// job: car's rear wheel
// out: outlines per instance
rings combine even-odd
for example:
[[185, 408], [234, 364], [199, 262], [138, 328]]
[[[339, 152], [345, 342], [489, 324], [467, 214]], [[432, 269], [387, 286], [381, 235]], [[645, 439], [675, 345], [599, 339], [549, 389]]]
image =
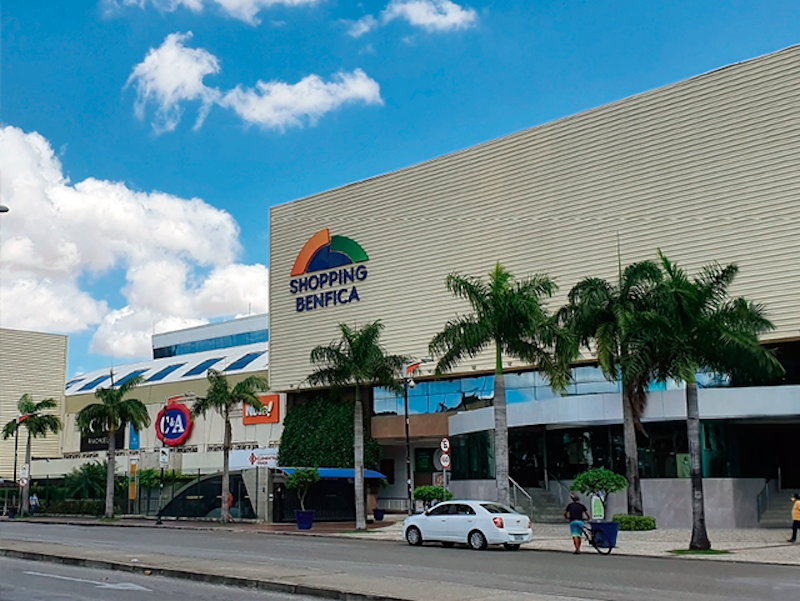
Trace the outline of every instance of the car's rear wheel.
[[446, 541], [441, 543], [443, 547], [447, 548], [451, 548], [454, 546], [454, 542], [450, 542]]
[[418, 546], [422, 544], [423, 540], [420, 530], [416, 526], [412, 526], [407, 529], [406, 534], [406, 539], [409, 545]]
[[515, 551], [520, 549], [520, 544], [508, 543], [504, 543], [504, 548], [507, 550], [511, 551]]
[[486, 548], [487, 544], [486, 538], [481, 531], [475, 530], [469, 533], [468, 542], [470, 547], [475, 550], [482, 550]]

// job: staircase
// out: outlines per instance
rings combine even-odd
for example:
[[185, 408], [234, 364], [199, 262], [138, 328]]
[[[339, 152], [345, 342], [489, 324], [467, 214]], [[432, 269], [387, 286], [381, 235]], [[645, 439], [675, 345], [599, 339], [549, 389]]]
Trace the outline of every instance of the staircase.
[[780, 493], [771, 493], [769, 499], [769, 507], [763, 514], [759, 522], [759, 528], [780, 528], [790, 530], [792, 522], [791, 515], [792, 503], [791, 498], [793, 493], [784, 491]]
[[557, 496], [541, 488], [525, 488], [526, 492], [531, 496], [533, 508], [533, 515], [530, 516], [534, 523], [551, 524], [565, 524], [566, 522], [563, 516], [565, 507], [562, 506]]

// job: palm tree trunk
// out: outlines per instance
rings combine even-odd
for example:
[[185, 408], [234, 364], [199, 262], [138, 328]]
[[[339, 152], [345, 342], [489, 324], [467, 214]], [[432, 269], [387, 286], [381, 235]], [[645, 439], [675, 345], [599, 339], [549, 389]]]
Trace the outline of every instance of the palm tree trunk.
[[105, 506], [105, 519], [112, 519], [114, 515], [114, 491], [115, 469], [115, 455], [116, 451], [115, 446], [116, 431], [109, 427], [108, 433], [109, 441], [108, 448], [107, 471], [106, 493]]
[[[22, 491], [22, 500], [21, 510], [22, 514], [27, 514], [29, 510], [29, 495], [31, 475], [31, 435], [30, 430], [26, 427], [27, 437], [25, 461], [28, 467], [28, 476], [27, 481]], [[17, 427], [19, 427], [18, 423]]]
[[692, 506], [692, 535], [689, 549], [696, 550], [709, 550], [711, 546], [708, 536], [705, 522], [700, 433], [700, 426], [697, 388], [696, 381], [687, 382], [686, 394], [687, 406], [687, 430], [691, 472]]
[[628, 482], [627, 494], [628, 514], [639, 516], [643, 515], [643, 505], [640, 476], [638, 465], [638, 453], [636, 433], [630, 389], [623, 386], [622, 402], [623, 408], [623, 429], [626, 470], [626, 475]]
[[229, 459], [232, 437], [232, 430], [228, 412], [226, 409], [224, 417], [225, 419], [225, 426], [223, 446], [223, 468], [221, 492], [221, 523], [228, 523], [231, 521], [230, 514], [230, 508], [228, 502], [230, 491]]
[[364, 440], [363, 411], [362, 402], [360, 396], [360, 386], [356, 384], [355, 404], [354, 413], [354, 464], [355, 472], [354, 476], [355, 492], [356, 524], [356, 530], [366, 530], [366, 520], [364, 500]]
[[508, 434], [507, 425], [507, 409], [501, 349], [500, 345], [496, 343], [496, 365], [494, 389], [494, 410], [495, 432], [494, 438], [495, 456], [495, 469], [497, 493], [497, 501], [506, 505], [510, 503], [509, 482]]

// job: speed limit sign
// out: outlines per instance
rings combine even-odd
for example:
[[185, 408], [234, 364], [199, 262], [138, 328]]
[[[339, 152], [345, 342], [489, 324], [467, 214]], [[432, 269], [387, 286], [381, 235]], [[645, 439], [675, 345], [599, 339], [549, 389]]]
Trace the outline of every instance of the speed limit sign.
[[449, 454], [445, 453], [444, 453], [440, 456], [439, 461], [443, 469], [446, 469], [450, 467], [451, 463], [451, 458]]
[[449, 453], [450, 445], [450, 443], [449, 438], [445, 437], [441, 440], [440, 444], [440, 448], [443, 454], [445, 454]]

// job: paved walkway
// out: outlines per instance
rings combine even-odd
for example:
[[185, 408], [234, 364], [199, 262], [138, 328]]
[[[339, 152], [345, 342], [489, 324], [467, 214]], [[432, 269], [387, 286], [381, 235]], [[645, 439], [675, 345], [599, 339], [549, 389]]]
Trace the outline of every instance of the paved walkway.
[[[125, 518], [109, 521], [80, 517], [46, 517], [24, 518], [39, 523], [118, 526], [123, 527], [150, 527], [218, 531], [224, 530], [275, 533], [305, 536], [329, 536], [402, 542], [402, 515], [388, 514], [383, 522], [369, 523], [367, 531], [356, 531], [354, 522], [317, 522], [311, 531], [297, 531], [295, 524], [272, 524], [236, 522], [226, 525], [208, 521], [164, 520], [163, 525], [157, 526], [153, 519]], [[800, 545], [785, 542], [790, 530], [764, 529], [739, 529], [735, 530], [710, 530], [709, 535], [714, 550], [730, 552], [725, 554], [682, 556], [692, 559], [726, 561], [738, 561], [790, 565], [800, 565]], [[691, 534], [689, 530], [668, 529], [640, 532], [620, 532], [614, 554], [653, 557], [676, 557], [670, 551], [688, 549]], [[567, 525], [534, 524], [533, 541], [522, 546], [527, 549], [566, 552], [571, 552], [573, 548]], [[591, 547], [584, 546], [583, 552], [595, 553]]]

